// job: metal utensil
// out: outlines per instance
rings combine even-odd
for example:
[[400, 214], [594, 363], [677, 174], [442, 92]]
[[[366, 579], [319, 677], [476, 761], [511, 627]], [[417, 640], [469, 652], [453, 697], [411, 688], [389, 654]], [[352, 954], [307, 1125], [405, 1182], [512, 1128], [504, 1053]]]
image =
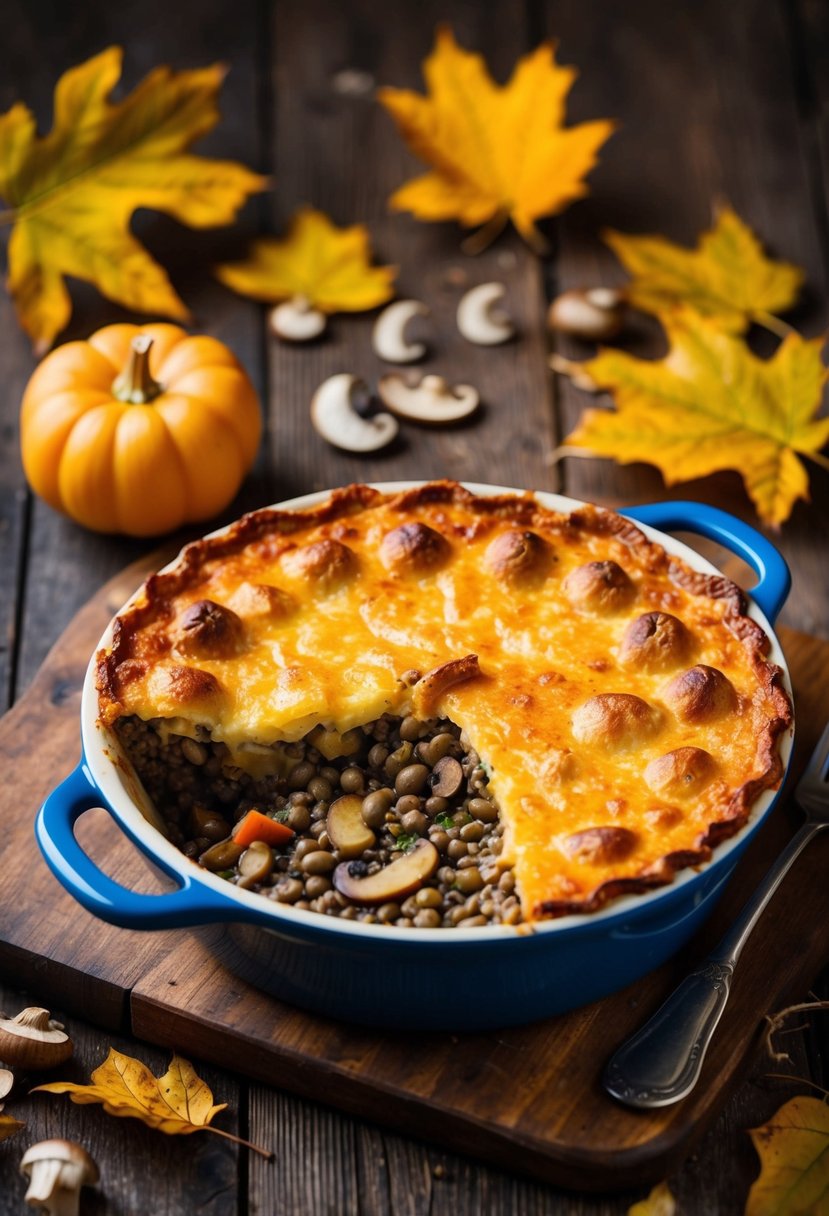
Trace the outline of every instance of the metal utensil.
[[770, 869], [729, 930], [705, 961], [688, 975], [652, 1018], [616, 1051], [606, 1066], [602, 1083], [609, 1094], [626, 1105], [646, 1109], [670, 1105], [686, 1097], [696, 1085], [707, 1049], [727, 1003], [734, 970], [743, 948], [759, 918], [797, 857], [816, 835], [829, 826], [829, 728], [828, 724], [793, 795], [807, 819]]

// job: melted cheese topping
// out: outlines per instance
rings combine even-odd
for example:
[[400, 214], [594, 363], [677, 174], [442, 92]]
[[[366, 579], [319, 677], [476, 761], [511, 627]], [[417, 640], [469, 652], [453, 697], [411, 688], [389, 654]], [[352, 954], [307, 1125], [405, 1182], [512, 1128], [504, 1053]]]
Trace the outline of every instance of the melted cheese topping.
[[[682, 589], [652, 551], [537, 509], [530, 529], [454, 502], [422, 503], [405, 510], [386, 499], [342, 518], [289, 535], [266, 535], [233, 552], [201, 562], [197, 575], [140, 622], [101, 705], [104, 721], [122, 714], [174, 720], [179, 733], [205, 728], [245, 763], [246, 748], [301, 738], [317, 725], [342, 733], [387, 713], [404, 714], [412, 707], [412, 687], [401, 676], [475, 654], [481, 673], [443, 691], [432, 711], [461, 725], [485, 764], [505, 825], [504, 860], [512, 863], [526, 919], [589, 901], [610, 879], [665, 880], [665, 856], [696, 850], [747, 784], [767, 778], [769, 757], [758, 753], [757, 737], [779, 711], [757, 652], [726, 625], [728, 600]], [[669, 625], [648, 613], [664, 613], [682, 624]]]

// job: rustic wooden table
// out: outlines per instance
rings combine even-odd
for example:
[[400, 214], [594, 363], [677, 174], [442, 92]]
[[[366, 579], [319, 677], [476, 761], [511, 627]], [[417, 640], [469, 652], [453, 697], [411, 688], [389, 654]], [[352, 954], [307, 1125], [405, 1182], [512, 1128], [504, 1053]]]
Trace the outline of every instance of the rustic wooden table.
[[[595, 235], [606, 223], [628, 231], [658, 231], [690, 243], [707, 223], [715, 200], [728, 199], [781, 255], [807, 268], [808, 288], [794, 321], [808, 334], [819, 333], [826, 321], [829, 12], [821, 0], [676, 0], [517, 2], [324, 0], [200, 0], [200, 4], [148, 0], [60, 6], [41, 0], [6, 0], [0, 46], [0, 112], [22, 97], [49, 124], [52, 86], [59, 72], [112, 42], [124, 44], [127, 87], [158, 62], [195, 67], [221, 58], [229, 64], [221, 126], [202, 146], [273, 174], [276, 190], [251, 204], [234, 232], [193, 234], [156, 215], [138, 214], [135, 229], [167, 264], [197, 324], [231, 345], [261, 390], [268, 426], [259, 461], [228, 515], [301, 492], [359, 479], [441, 475], [557, 490], [617, 506], [666, 495], [653, 469], [573, 460], [554, 466], [549, 454], [580, 414], [579, 393], [547, 372], [548, 343], [542, 320], [548, 298], [565, 287], [618, 280], [620, 271]], [[637, 1195], [596, 1198], [566, 1195], [381, 1129], [205, 1066], [218, 1100], [229, 1102], [239, 1132], [276, 1150], [272, 1165], [207, 1135], [175, 1140], [66, 1101], [29, 1099], [15, 1105], [28, 1141], [61, 1134], [85, 1142], [102, 1167], [103, 1191], [89, 1195], [86, 1211], [125, 1214], [367, 1214], [464, 1213], [621, 1215]], [[548, 35], [559, 40], [562, 61], [581, 68], [570, 111], [572, 119], [613, 115], [622, 123], [591, 180], [591, 196], [549, 227], [555, 255], [543, 264], [508, 236], [474, 262], [460, 254], [457, 230], [386, 214], [385, 199], [414, 167], [371, 94], [376, 83], [421, 86], [419, 67], [438, 20], [450, 20], [461, 43], [482, 51], [502, 79], [519, 56]], [[380, 368], [368, 345], [370, 318], [337, 318], [326, 341], [299, 351], [271, 343], [261, 310], [218, 287], [209, 265], [241, 251], [247, 234], [275, 228], [303, 201], [326, 209], [338, 222], [367, 221], [380, 258], [400, 265], [400, 292], [430, 301], [437, 321], [431, 361], [442, 372], [480, 385], [487, 404], [478, 426], [435, 435], [410, 428], [391, 454], [367, 463], [324, 447], [307, 423], [309, 395], [324, 376], [344, 369], [372, 378]], [[99, 585], [149, 546], [86, 533], [30, 497], [23, 480], [16, 441], [17, 408], [33, 361], [6, 295], [0, 297], [3, 444], [0, 453], [0, 687], [7, 707], [24, 692], [53, 640]], [[683, 1213], [727, 1216], [740, 1210], [757, 1163], [745, 1132], [804, 1086], [768, 1078], [769, 1063], [761, 1060], [672, 1184]], [[826, 546], [829, 479], [817, 470], [810, 504], [800, 504], [777, 539], [793, 569], [794, 593], [781, 619], [800, 629], [829, 636], [829, 565]], [[462, 283], [504, 281], [521, 339], [497, 352], [468, 347], [451, 321]], [[816, 1024], [788, 1037], [792, 1074], [826, 1086], [825, 1056]], [[753, 518], [736, 474], [682, 486], [682, 494]], [[0, 1216], [23, 1210], [15, 1140], [0, 1147]], [[68, 338], [81, 336], [123, 314], [82, 287]], [[72, 1030], [81, 1064], [94, 1068], [112, 1039], [75, 1020]], [[165, 1054], [125, 1038], [114, 1043], [162, 1072]], [[0, 989], [0, 1006], [18, 1008], [24, 1001], [9, 973]], [[632, 337], [637, 352], [656, 352], [659, 343], [645, 324]], [[562, 343], [561, 352], [578, 358], [587, 352]]]

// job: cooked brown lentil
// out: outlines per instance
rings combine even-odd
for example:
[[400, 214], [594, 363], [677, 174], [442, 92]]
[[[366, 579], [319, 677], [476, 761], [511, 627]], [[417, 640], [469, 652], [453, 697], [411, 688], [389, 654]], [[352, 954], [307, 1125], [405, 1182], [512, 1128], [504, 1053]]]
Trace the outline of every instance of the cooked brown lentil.
[[[285, 778], [274, 775], [256, 779], [232, 764], [228, 748], [205, 737], [194, 739], [160, 734], [160, 724], [127, 717], [118, 724], [122, 742], [150, 796], [166, 822], [171, 840], [194, 862], [243, 887], [284, 904], [330, 916], [402, 928], [429, 928], [520, 923], [522, 917], [512, 871], [500, 863], [503, 830], [495, 803], [487, 796], [487, 771], [458, 728], [444, 720], [420, 721], [411, 715], [402, 719], [387, 715], [362, 728], [363, 745], [357, 753], [327, 762], [307, 739], [282, 747], [293, 766]], [[352, 877], [375, 875], [428, 839], [442, 859], [437, 871], [404, 899], [389, 898], [378, 907], [359, 904], [337, 889], [336, 867], [345, 859], [333, 846], [327, 830], [328, 807], [345, 794], [361, 797], [360, 818], [376, 837], [373, 846], [347, 858]], [[259, 841], [244, 851], [232, 838], [232, 828], [253, 807], [287, 825], [296, 836], [276, 850]]]

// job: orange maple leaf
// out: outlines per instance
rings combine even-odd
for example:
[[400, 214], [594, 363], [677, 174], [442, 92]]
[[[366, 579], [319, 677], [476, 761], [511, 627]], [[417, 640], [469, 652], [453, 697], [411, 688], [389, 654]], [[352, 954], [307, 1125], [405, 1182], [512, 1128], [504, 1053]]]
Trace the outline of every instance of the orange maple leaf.
[[556, 369], [565, 371], [582, 387], [588, 384], [611, 392], [616, 410], [588, 409], [560, 450], [560, 455], [598, 455], [624, 463], [644, 461], [659, 467], [668, 485], [730, 468], [739, 472], [762, 520], [774, 526], [787, 520], [797, 498], [808, 498], [808, 475], [799, 455], [829, 468], [829, 461], [819, 452], [829, 439], [829, 418], [815, 418], [828, 375], [821, 358], [823, 339], [807, 340], [792, 332], [768, 361], [757, 358], [742, 339], [721, 332], [715, 323], [686, 308], [661, 317], [671, 345], [667, 358], [645, 361], [614, 349], [604, 349], [592, 360], [574, 364], [556, 357]]
[[731, 208], [725, 207], [720, 212], [712, 229], [701, 236], [696, 249], [686, 249], [658, 235], [632, 236], [609, 230], [603, 233], [603, 238], [634, 278], [625, 291], [626, 298], [637, 308], [659, 315], [677, 304], [687, 305], [712, 320], [726, 332], [743, 333], [752, 319], [776, 332], [787, 331], [773, 315], [786, 311], [795, 301], [804, 278], [803, 271], [794, 265], [769, 259], [757, 237]]
[[541, 242], [534, 223], [540, 218], [562, 211], [571, 201], [588, 193], [584, 178], [596, 163], [598, 150], [614, 130], [614, 123], [604, 119], [564, 128], [565, 100], [577, 73], [574, 69], [556, 65], [553, 44], [545, 43], [519, 61], [510, 80], [502, 87], [493, 80], [482, 57], [459, 48], [449, 28], [438, 29], [435, 47], [423, 66], [428, 95], [390, 87], [379, 89], [378, 98], [394, 119], [403, 138], [415, 155], [433, 167], [430, 172], [406, 183], [391, 196], [390, 206], [429, 221], [457, 220], [464, 226], [492, 225], [497, 229], [510, 217], [520, 233], [534, 246]]
[[92, 282], [106, 297], [133, 309], [185, 320], [189, 315], [164, 271], [128, 230], [133, 211], [141, 206], [164, 212], [195, 229], [228, 224], [249, 195], [264, 188], [268, 180], [233, 162], [206, 159], [186, 153], [191, 143], [214, 127], [219, 119], [217, 96], [226, 71], [221, 65], [174, 73], [164, 66], [154, 70], [125, 98], [113, 104], [108, 98], [121, 73], [122, 50], [112, 47], [65, 73], [55, 87], [54, 126], [46, 136], [38, 136], [33, 113], [20, 102], [0, 117], [0, 196], [10, 205], [0, 220], [14, 225], [8, 245], [8, 284], [21, 322], [40, 354], [46, 351], [69, 320], [72, 304], [63, 278], [67, 275]]

